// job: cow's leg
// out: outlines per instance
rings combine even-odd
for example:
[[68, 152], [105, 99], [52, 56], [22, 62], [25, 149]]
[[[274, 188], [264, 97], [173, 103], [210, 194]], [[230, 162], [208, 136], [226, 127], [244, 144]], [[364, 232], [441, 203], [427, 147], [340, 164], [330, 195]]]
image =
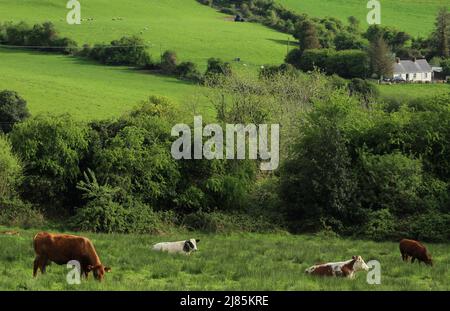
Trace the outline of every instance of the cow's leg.
[[46, 258], [40, 258], [39, 263], [39, 268], [42, 274], [45, 274], [46, 272], [46, 266], [48, 262]]
[[414, 262], [416, 258], [414, 257], [412, 257], [411, 263], [415, 263]]
[[33, 277], [36, 277], [39, 264], [39, 256], [36, 256], [36, 257], [33, 264]]

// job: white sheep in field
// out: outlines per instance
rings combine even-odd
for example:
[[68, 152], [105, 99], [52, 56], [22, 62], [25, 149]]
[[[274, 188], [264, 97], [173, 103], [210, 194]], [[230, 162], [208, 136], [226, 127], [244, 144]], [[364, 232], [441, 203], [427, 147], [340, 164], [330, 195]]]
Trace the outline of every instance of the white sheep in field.
[[189, 240], [180, 241], [172, 242], [161, 242], [154, 245], [152, 249], [156, 251], [161, 251], [171, 253], [180, 253], [189, 254], [194, 251], [198, 251], [197, 244], [200, 240], [198, 239], [191, 239]]

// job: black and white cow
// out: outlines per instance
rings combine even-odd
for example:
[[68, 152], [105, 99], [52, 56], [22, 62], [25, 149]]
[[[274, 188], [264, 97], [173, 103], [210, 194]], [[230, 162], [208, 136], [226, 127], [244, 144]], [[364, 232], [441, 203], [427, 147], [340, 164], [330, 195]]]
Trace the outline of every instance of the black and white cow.
[[194, 251], [198, 251], [197, 244], [201, 241], [198, 239], [190, 239], [190, 240], [171, 242], [161, 242], [154, 245], [152, 249], [156, 251], [161, 251], [171, 253], [180, 253], [189, 254]]

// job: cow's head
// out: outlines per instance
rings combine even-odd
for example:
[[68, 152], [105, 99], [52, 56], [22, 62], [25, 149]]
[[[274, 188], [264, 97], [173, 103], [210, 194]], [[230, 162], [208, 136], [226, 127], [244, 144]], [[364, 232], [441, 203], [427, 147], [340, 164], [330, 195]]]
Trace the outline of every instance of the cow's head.
[[95, 266], [89, 265], [87, 268], [88, 272], [92, 271], [94, 275], [94, 276], [97, 280], [102, 281], [106, 272], [111, 272], [111, 268], [110, 267], [106, 267], [101, 264]]
[[433, 263], [432, 258], [430, 253], [428, 253], [427, 252], [426, 257], [425, 263], [428, 265], [433, 266]]
[[197, 239], [189, 239], [191, 240], [186, 240], [184, 244], [183, 250], [187, 253], [189, 253], [193, 251], [197, 251], [198, 250], [197, 245], [197, 243], [201, 240]]
[[369, 271], [369, 267], [368, 266], [364, 261], [361, 256], [354, 256], [351, 258], [355, 261], [353, 267], [354, 271], [358, 271], [362, 270]]

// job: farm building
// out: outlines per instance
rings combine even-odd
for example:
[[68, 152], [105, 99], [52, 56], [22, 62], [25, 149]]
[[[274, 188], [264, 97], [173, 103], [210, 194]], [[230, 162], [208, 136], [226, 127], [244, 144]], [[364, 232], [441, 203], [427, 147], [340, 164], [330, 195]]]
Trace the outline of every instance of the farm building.
[[401, 60], [397, 58], [395, 63], [393, 65], [393, 78], [402, 78], [408, 82], [431, 82], [432, 80], [433, 72], [432, 68], [428, 63], [426, 59]]

